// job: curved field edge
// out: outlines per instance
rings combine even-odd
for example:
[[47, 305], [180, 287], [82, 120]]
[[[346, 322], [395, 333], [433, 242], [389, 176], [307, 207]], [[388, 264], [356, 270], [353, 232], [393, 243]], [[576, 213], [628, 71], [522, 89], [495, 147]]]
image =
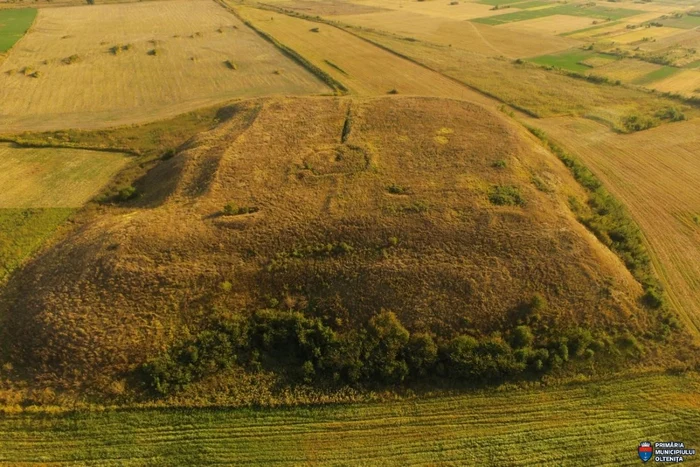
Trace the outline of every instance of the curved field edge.
[[[24, 8], [20, 9], [6, 9], [0, 10], [0, 60], [3, 54], [8, 53], [17, 42], [29, 32], [37, 16], [38, 10], [34, 8]], [[14, 27], [11, 28], [4, 24], [7, 21], [12, 21]], [[16, 22], [19, 24], [14, 24]]]
[[694, 449], [700, 442], [700, 377], [695, 372], [677, 376], [652, 374], [540, 389], [485, 392], [411, 400], [343, 405], [288, 407], [266, 409], [190, 408], [166, 409], [134, 409], [115, 411], [51, 414], [49, 410], [0, 417], [0, 463], [53, 462], [78, 465], [197, 465], [232, 463], [237, 465], [370, 464], [382, 459], [382, 465], [405, 465], [415, 463], [436, 463], [522, 465], [638, 465], [636, 449], [641, 440], [681, 440]]

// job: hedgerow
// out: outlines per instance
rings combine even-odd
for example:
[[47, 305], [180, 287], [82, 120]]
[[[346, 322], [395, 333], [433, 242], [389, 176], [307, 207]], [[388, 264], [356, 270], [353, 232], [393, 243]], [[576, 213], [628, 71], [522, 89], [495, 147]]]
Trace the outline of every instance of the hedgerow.
[[652, 270], [650, 258], [639, 227], [631, 218], [622, 204], [609, 194], [597, 177], [579, 161], [550, 140], [544, 132], [536, 128], [528, 127], [529, 131], [543, 142], [570, 170], [574, 177], [588, 192], [587, 206], [583, 206], [574, 199], [570, 200], [571, 207], [581, 223], [585, 225], [602, 242], [611, 249], [622, 259], [629, 270], [642, 285], [645, 291], [641, 301], [644, 305], [654, 309], [664, 308], [665, 301], [662, 287]]
[[397, 385], [412, 381], [428, 381], [438, 378], [473, 384], [493, 383], [529, 375], [541, 375], [561, 368], [570, 361], [588, 360], [601, 353], [614, 354], [623, 350], [630, 357], [640, 357], [644, 351], [643, 346], [628, 332], [618, 335], [615, 339], [580, 328], [560, 329], [555, 332], [539, 321], [539, 314], [548, 304], [537, 294], [528, 302], [521, 305], [525, 323], [487, 335], [480, 335], [474, 331], [437, 340], [433, 335], [423, 332], [411, 333], [392, 311], [381, 310], [362, 326], [343, 331], [317, 317], [309, 316], [301, 312], [272, 309], [258, 310], [245, 319], [241, 313], [228, 318], [216, 313], [204, 330], [175, 344], [167, 351], [140, 367], [138, 374], [145, 387], [154, 394], [162, 396], [178, 391], [203, 378], [236, 365], [255, 371], [265, 368], [307, 383], [365, 385]]

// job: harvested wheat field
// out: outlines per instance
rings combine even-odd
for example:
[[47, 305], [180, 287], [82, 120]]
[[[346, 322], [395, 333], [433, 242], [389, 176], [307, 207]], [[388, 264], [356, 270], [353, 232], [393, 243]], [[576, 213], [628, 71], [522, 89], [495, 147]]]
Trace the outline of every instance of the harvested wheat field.
[[352, 329], [382, 308], [392, 308], [408, 328], [448, 336], [469, 325], [486, 333], [502, 328], [527, 296], [538, 291], [547, 299], [546, 322], [600, 329], [651, 329], [654, 318], [637, 305], [642, 291], [620, 260], [575, 220], [567, 200], [586, 196], [559, 160], [498, 114], [464, 102], [430, 98], [386, 97], [377, 99], [315, 98], [255, 100], [237, 104], [230, 120], [194, 139], [183, 152], [154, 169], [141, 183], [144, 196], [128, 205], [116, 208], [80, 227], [13, 277], [5, 327], [17, 336], [32, 336], [9, 342], [36, 373], [65, 382], [78, 379], [105, 385], [166, 347], [182, 331], [206, 318], [199, 311], [220, 307], [241, 314], [274, 301], [282, 306], [304, 311], [309, 303], [343, 329]]
[[596, 73], [601, 74], [612, 80], [620, 80], [626, 83], [630, 83], [645, 77], [651, 73], [661, 69], [661, 65], [655, 64], [640, 60], [624, 58], [619, 60], [597, 68]]
[[615, 196], [623, 201], [642, 228], [656, 259], [654, 264], [674, 305], [690, 329], [700, 330], [700, 221], [700, 156], [697, 151], [700, 146], [700, 122], [696, 120], [671, 124], [630, 135], [618, 135], [592, 120], [569, 118], [532, 120], [533, 125], [543, 129], [560, 144], [585, 161], [596, 173]]
[[663, 80], [653, 82], [649, 87], [664, 92], [669, 92], [691, 97], [694, 96], [700, 96], [700, 71], [696, 70], [682, 70]]
[[[515, 32], [506, 28], [496, 27], [466, 21], [452, 17], [443, 17], [426, 15], [402, 10], [372, 14], [336, 17], [332, 19], [352, 25], [366, 27], [438, 44], [448, 45], [465, 50], [491, 56], [520, 57], [538, 55], [568, 49], [577, 45], [577, 41], [567, 38], [554, 36], [546, 31], [522, 30]], [[490, 13], [499, 13], [497, 10]]]
[[675, 35], [681, 34], [685, 31], [681, 29], [669, 27], [654, 27], [650, 28], [642, 28], [611, 37], [610, 39], [616, 43], [627, 44], [644, 41], [644, 42], [656, 40], [662, 38], [669, 38]]
[[590, 27], [596, 24], [596, 18], [583, 17], [563, 15], [552, 15], [550, 16], [509, 23], [497, 26], [498, 29], [505, 29], [520, 32], [532, 32], [536, 33], [556, 35], [574, 31]]
[[9, 208], [77, 208], [83, 205], [100, 191], [111, 179], [119, 171], [129, 162], [129, 158], [121, 154], [110, 152], [50, 148], [28, 149], [14, 147], [8, 144], [0, 144], [0, 184], [3, 188], [0, 192], [0, 209]]
[[194, 0], [41, 9], [31, 32], [14, 49], [0, 69], [0, 100], [3, 104], [0, 116], [0, 126], [4, 131], [68, 128], [94, 128], [161, 119], [199, 107], [239, 97], [275, 94], [319, 94], [331, 91], [313, 75], [284, 56], [215, 2]]
[[369, 96], [384, 95], [394, 92], [403, 95], [416, 95], [450, 97], [486, 102], [484, 97], [466, 87], [447, 78], [379, 48], [347, 32], [332, 26], [313, 22], [269, 11], [242, 7], [236, 9], [242, 17], [283, 44], [299, 53], [318, 67], [346, 86], [352, 94]]

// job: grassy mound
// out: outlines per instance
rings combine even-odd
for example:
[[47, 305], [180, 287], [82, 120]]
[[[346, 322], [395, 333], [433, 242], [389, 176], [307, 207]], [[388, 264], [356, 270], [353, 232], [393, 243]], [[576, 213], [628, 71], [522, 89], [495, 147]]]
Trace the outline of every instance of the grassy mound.
[[[586, 194], [556, 157], [497, 115], [473, 104], [426, 98], [395, 97], [366, 100], [327, 98], [254, 100], [237, 105], [222, 125], [193, 139], [180, 153], [162, 162], [137, 184], [137, 196], [105, 211], [79, 228], [15, 276], [6, 294], [6, 343], [17, 365], [42, 380], [67, 385], [87, 383], [103, 389], [143, 373], [156, 391], [166, 392], [239, 364], [276, 369], [306, 380], [377, 381], [398, 382], [414, 374], [430, 374], [474, 380], [559, 367], [576, 358], [589, 361], [595, 353], [638, 358], [655, 335], [654, 312], [640, 307], [641, 289], [618, 258], [577, 222], [569, 207], [571, 198], [586, 199]], [[551, 190], [541, 191], [531, 180], [543, 180]]]

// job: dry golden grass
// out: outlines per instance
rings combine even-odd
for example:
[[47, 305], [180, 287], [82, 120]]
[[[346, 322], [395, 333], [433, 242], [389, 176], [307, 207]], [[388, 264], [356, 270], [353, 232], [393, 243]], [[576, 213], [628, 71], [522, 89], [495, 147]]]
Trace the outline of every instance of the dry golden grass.
[[[374, 14], [347, 16], [334, 18], [344, 23], [391, 32], [406, 37], [411, 37], [434, 43], [446, 45], [490, 56], [524, 57], [545, 54], [567, 49], [576, 46], [578, 42], [567, 38], [555, 36], [549, 33], [531, 30], [526, 31], [520, 30], [516, 32], [504, 27], [495, 27], [465, 21], [455, 17], [446, 17], [432, 16], [401, 10]], [[513, 23], [513, 27], [521, 23]], [[577, 17], [574, 21], [581, 20]]]
[[[526, 64], [518, 64], [508, 60], [483, 56], [453, 47], [447, 47], [421, 42], [410, 42], [387, 33], [363, 31], [355, 31], [371, 40], [483, 92], [493, 96], [518, 109], [543, 117], [562, 115], [584, 115], [607, 123], [610, 127], [619, 128], [621, 118], [634, 112], [644, 115], [651, 115], [670, 105], [677, 105], [676, 101], [652, 95], [646, 92], [619, 86], [599, 85], [552, 72]], [[688, 110], [688, 118], [697, 115], [696, 111]]]
[[625, 58], [597, 68], [596, 73], [607, 77], [612, 80], [620, 80], [626, 83], [632, 82], [662, 68], [663, 66], [635, 59], [629, 59]]
[[461, 85], [440, 75], [394, 55], [362, 40], [338, 28], [284, 15], [269, 11], [241, 7], [236, 10], [247, 20], [285, 45], [291, 48], [342, 83], [355, 95], [384, 95], [393, 90], [402, 95], [418, 95], [450, 97], [468, 99], [483, 99], [480, 95]]
[[[124, 5], [104, 5], [42, 9], [31, 31], [13, 51], [0, 68], [0, 100], [3, 109], [0, 125], [4, 131], [67, 128], [91, 128], [161, 119], [199, 107], [239, 97], [275, 94], [309, 94], [329, 92], [328, 88], [310, 73], [290, 60], [213, 1], [190, 1], [148, 2]], [[27, 67], [40, 71], [40, 78], [31, 78], [18, 71]], [[132, 46], [116, 55], [110, 52], [110, 48], [119, 44]], [[62, 60], [76, 54], [80, 60], [68, 65]], [[230, 59], [238, 66], [234, 72], [224, 64]], [[158, 49], [158, 55], [148, 55], [152, 49]]]
[[596, 19], [594, 18], [567, 16], [569, 15], [552, 15], [550, 16], [528, 20], [509, 23], [497, 26], [498, 29], [503, 29], [520, 32], [529, 32], [547, 35], [555, 35], [569, 32], [593, 26]]
[[129, 158], [121, 154], [71, 149], [26, 149], [14, 147], [8, 144], [0, 144], [0, 187], [0, 209], [9, 208], [73, 208], [80, 207], [98, 193], [116, 173], [128, 164]]
[[699, 97], [700, 95], [700, 71], [696, 70], [683, 70], [665, 79], [650, 84], [649, 87], [661, 91], [675, 93], [692, 97], [692, 96]]
[[[446, 338], [467, 326], [488, 334], [511, 320], [519, 305], [538, 291], [550, 302], [545, 317], [554, 325], [610, 329], [619, 325], [642, 333], [654, 323], [635, 303], [642, 291], [618, 258], [575, 220], [568, 207], [569, 197], [586, 197], [559, 160], [498, 113], [459, 101], [398, 96], [367, 100], [344, 98], [304, 98], [242, 102], [231, 120], [191, 141], [186, 150], [160, 165], [140, 182], [144, 196], [124, 207], [108, 210], [72, 233], [16, 275], [8, 288], [5, 330], [21, 338], [9, 341], [34, 371], [66, 381], [102, 379], [105, 383], [117, 372], [130, 369], [162, 349], [186, 324], [196, 326], [205, 311], [215, 304], [241, 313], [268, 306], [273, 297], [280, 305], [321, 315], [349, 330], [384, 308], [392, 308], [410, 330], [425, 330]], [[495, 206], [488, 201], [492, 187], [515, 185], [525, 200], [524, 206]], [[349, 243], [353, 251], [344, 255], [316, 257], [293, 253], [311, 245]], [[231, 216], [220, 215], [225, 204], [257, 208], [256, 213]], [[534, 187], [533, 175], [549, 187], [546, 193]], [[391, 193], [391, 185], [404, 187], [403, 194]], [[493, 167], [497, 160], [506, 160], [506, 168]]]
[[493, 10], [491, 5], [477, 3], [466, 1], [460, 1], [458, 5], [450, 5], [450, 1], [435, 1], [413, 2], [398, 0], [368, 0], [361, 3], [365, 5], [379, 6], [385, 8], [394, 10], [398, 12], [406, 12], [415, 13], [425, 17], [430, 17], [457, 20], [466, 20], [474, 18], [503, 14], [503, 11]]
[[676, 123], [629, 135], [617, 135], [598, 123], [582, 119], [561, 118], [532, 121], [533, 125], [543, 128], [563, 146], [583, 159], [605, 183], [606, 187], [628, 207], [636, 221], [640, 224], [655, 257], [654, 264], [675, 307], [690, 329], [700, 330], [700, 226], [692, 217], [700, 213], [700, 166], [698, 162], [698, 149], [700, 145], [700, 120]]
[[652, 39], [669, 38], [672, 40], [672, 36], [682, 34], [686, 31], [681, 29], [668, 27], [652, 27], [650, 28], [640, 28], [633, 31], [610, 37], [610, 40], [614, 41], [615, 43], [628, 44], [635, 42], [642, 41], [646, 38]]

